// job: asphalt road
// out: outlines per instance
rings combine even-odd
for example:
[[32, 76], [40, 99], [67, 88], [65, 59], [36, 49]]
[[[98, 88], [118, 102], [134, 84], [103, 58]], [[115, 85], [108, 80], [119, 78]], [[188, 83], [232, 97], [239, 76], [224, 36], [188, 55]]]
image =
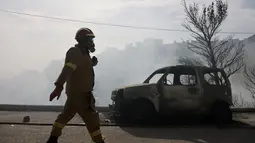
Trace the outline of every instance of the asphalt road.
[[[106, 137], [106, 142], [109, 143], [173, 143], [255, 143], [255, 129], [228, 129], [206, 128], [132, 128], [124, 127], [126, 128], [114, 127], [101, 127], [103, 133]], [[47, 126], [41, 126], [13, 125], [0, 125], [0, 143], [45, 143], [49, 134], [51, 127]], [[67, 127], [63, 129], [63, 133], [60, 139], [59, 143], [82, 143], [89, 142], [90, 138], [85, 127]]]
[[[200, 127], [194, 126], [183, 127], [179, 126], [174, 126], [170, 128], [152, 128], [130, 127], [118, 127], [114, 126], [110, 127], [101, 127], [103, 133], [106, 137], [107, 143], [175, 143], [255, 143], [255, 130], [251, 128], [236, 127], [232, 128], [223, 128], [219, 129], [214, 126], [204, 126]], [[17, 125], [8, 124], [8, 125], [0, 124], [0, 143], [45, 143], [50, 132], [51, 126]], [[0, 122], [22, 122], [23, 116], [30, 116], [31, 120], [30, 122], [39, 123], [52, 123], [55, 119], [58, 113], [56, 112], [12, 112], [0, 111]], [[63, 129], [63, 134], [60, 139], [59, 143], [84, 143], [90, 141], [90, 138], [88, 134], [85, 126], [68, 126]], [[255, 114], [245, 114], [244, 116], [239, 116], [237, 120], [241, 120], [251, 125], [255, 125]], [[70, 123], [78, 124], [83, 122], [79, 116], [75, 116], [75, 117]], [[102, 124], [105, 120], [105, 116], [102, 114], [100, 114]]]

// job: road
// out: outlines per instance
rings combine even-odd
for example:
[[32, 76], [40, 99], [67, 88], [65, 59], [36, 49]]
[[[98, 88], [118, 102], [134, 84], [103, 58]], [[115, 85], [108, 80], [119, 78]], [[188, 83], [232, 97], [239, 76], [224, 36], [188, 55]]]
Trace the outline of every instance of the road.
[[[206, 126], [200, 126], [202, 127], [194, 126], [182, 127], [174, 126], [170, 128], [153, 128], [131, 127], [118, 127], [116, 126], [108, 127], [101, 126], [103, 134], [107, 137], [107, 143], [173, 143], [255, 143], [255, 130], [251, 128], [244, 127], [224, 128], [220, 129], [211, 125]], [[50, 131], [51, 126], [20, 125], [5, 124], [0, 124], [0, 143], [45, 143]], [[24, 115], [25, 116], [30, 116], [31, 120], [30, 122], [37, 123], [52, 123], [56, 117], [58, 113], [54, 112], [12, 112], [0, 111], [0, 122], [21, 122]], [[60, 139], [59, 143], [84, 143], [91, 140], [88, 134], [85, 126], [68, 126], [63, 129], [63, 134]], [[255, 114], [247, 114], [242, 117], [237, 118], [252, 125], [255, 125]], [[82, 123], [82, 121], [78, 115], [69, 123]], [[103, 124], [105, 118], [103, 114], [100, 115]]]

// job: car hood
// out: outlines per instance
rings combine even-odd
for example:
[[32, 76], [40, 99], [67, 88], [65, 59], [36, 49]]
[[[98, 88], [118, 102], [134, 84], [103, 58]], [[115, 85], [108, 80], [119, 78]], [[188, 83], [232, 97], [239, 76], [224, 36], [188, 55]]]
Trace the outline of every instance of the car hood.
[[145, 83], [142, 83], [138, 84], [133, 84], [125, 86], [120, 87], [115, 90], [124, 89], [137, 88], [141, 87], [145, 87], [155, 85], [157, 84], [153, 83], [155, 84]]

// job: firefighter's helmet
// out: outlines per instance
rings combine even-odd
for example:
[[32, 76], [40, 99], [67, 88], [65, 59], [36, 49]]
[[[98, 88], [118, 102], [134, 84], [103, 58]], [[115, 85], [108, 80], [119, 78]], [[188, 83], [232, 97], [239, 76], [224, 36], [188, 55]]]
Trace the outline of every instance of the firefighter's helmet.
[[95, 39], [95, 36], [93, 32], [88, 28], [81, 28], [76, 32], [75, 39], [76, 39], [78, 43], [85, 45], [86, 45], [86, 47], [89, 51], [93, 53], [94, 51], [95, 53], [95, 46], [93, 40], [94, 37]]
[[75, 39], [78, 41], [84, 38], [94, 38], [95, 36], [93, 32], [91, 32], [93, 31], [88, 28], [81, 28], [76, 32]]

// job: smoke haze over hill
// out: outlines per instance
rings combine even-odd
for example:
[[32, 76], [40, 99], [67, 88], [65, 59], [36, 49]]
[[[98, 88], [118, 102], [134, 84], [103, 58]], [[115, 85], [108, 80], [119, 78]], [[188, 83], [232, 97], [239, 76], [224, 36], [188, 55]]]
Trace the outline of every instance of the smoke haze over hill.
[[[95, 91], [94, 91], [97, 101], [97, 105], [101, 106], [105, 106], [111, 103], [110, 97], [111, 91], [115, 88], [131, 84], [141, 83], [155, 70], [160, 67], [179, 64], [176, 61], [179, 56], [183, 56], [194, 57], [195, 55], [186, 49], [184, 43], [165, 43], [160, 39], [145, 39], [144, 41], [128, 44], [124, 50], [119, 50], [116, 48], [109, 48], [108, 50], [97, 55], [99, 62], [95, 68], [96, 80]], [[7, 79], [1, 81], [0, 88], [1, 103], [10, 104], [34, 104], [38, 105], [59, 104], [63, 104], [65, 100], [66, 96], [63, 91], [61, 99], [59, 101], [49, 102], [48, 99], [50, 93], [54, 87], [53, 83], [56, 79], [61, 70], [63, 63], [63, 59], [58, 61], [52, 61], [42, 72], [34, 71], [26, 71], [17, 76]], [[244, 80], [241, 73], [232, 77], [232, 84], [233, 92], [237, 94], [242, 91], [245, 100], [250, 100], [248, 93], [242, 86]], [[254, 61], [254, 56], [252, 56], [255, 52], [254, 48], [254, 43], [251, 38], [244, 41], [247, 45], [246, 48], [248, 52], [248, 62]]]

